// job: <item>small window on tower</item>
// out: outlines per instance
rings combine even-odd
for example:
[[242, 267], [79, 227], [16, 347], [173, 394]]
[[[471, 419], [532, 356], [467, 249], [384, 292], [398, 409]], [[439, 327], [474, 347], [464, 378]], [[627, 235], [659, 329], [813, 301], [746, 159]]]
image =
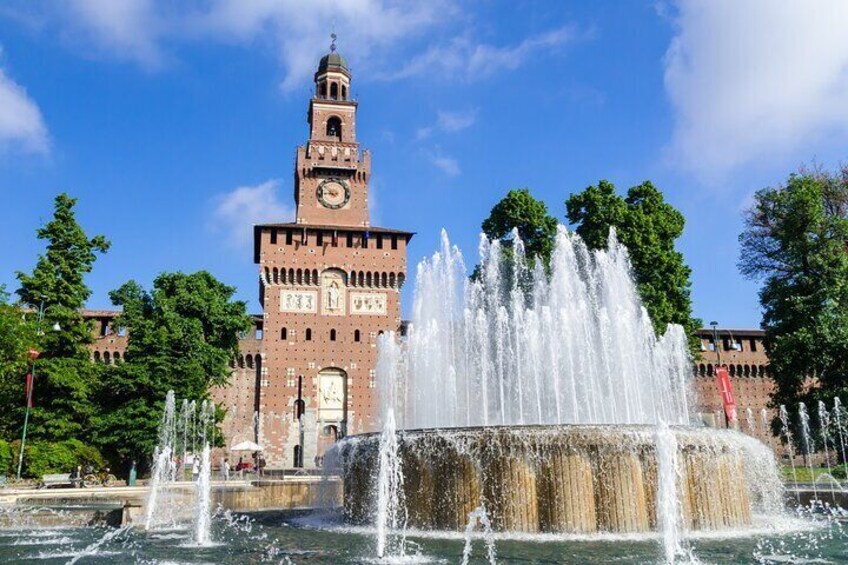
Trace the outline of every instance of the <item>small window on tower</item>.
[[354, 333], [354, 341], [356, 342], [360, 342], [361, 338], [361, 334], [360, 330], [356, 329]]
[[319, 247], [323, 245], [323, 232], [319, 231], [317, 233], [317, 240], [316, 242]]
[[382, 249], [383, 247], [383, 238], [382, 234], [378, 234], [376, 240], [376, 245], [377, 249]]
[[309, 328], [307, 328], [305, 332], [305, 337], [306, 341], [311, 341], [312, 337], [312, 330]]
[[331, 329], [330, 332], [330, 341], [336, 341], [336, 331], [335, 329]]
[[342, 96], [342, 100], [347, 100], [347, 87], [344, 85], [343, 84], [341, 88]]
[[330, 97], [333, 101], [338, 99], [338, 84], [334, 82], [335, 83], [331, 83], [330, 90]]
[[321, 82], [319, 89], [320, 87], [319, 93], [321, 98], [326, 98], [327, 94], [327, 86], [326, 82]]
[[281, 330], [281, 340], [286, 340], [287, 338], [287, 328], [283, 327]]
[[327, 124], [326, 133], [327, 137], [331, 138], [337, 141], [340, 141], [342, 136], [342, 127], [341, 122], [339, 118], [334, 116], [328, 119]]
[[391, 238], [391, 249], [393, 250], [397, 250], [398, 248], [398, 240], [397, 235], [392, 235]]
[[346, 235], [346, 244], [348, 248], [352, 248], [354, 246], [353, 239], [353, 233], [349, 231]]
[[293, 235], [291, 230], [286, 230], [286, 245], [292, 245], [293, 241]]

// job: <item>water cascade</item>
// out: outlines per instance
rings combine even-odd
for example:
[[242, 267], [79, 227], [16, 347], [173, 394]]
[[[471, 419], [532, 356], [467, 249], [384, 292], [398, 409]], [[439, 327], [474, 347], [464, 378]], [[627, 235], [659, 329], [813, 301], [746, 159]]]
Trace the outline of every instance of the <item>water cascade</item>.
[[[215, 428], [215, 406], [213, 402], [181, 401], [179, 413], [173, 391], [169, 391], [166, 397], [165, 406], [159, 430], [158, 444], [154, 451], [150, 486], [145, 515], [145, 528], [149, 530], [181, 528], [189, 525], [197, 544], [208, 545], [211, 541], [210, 531], [211, 511], [211, 461], [210, 448]], [[193, 488], [186, 482], [186, 464], [198, 462], [200, 472]], [[202, 446], [202, 454], [196, 451], [198, 445]]]
[[830, 460], [828, 445], [830, 441], [830, 437], [829, 433], [830, 427], [830, 416], [823, 401], [818, 401], [818, 408], [819, 422], [820, 426], [819, 430], [824, 452], [827, 474], [830, 480], [831, 488], [831, 500], [835, 502], [834, 480], [832, 476], [832, 466]]
[[173, 391], [169, 391], [166, 396], [165, 407], [159, 429], [158, 443], [154, 451], [150, 487], [146, 508], [145, 528], [150, 529], [161, 524], [166, 514], [169, 515], [171, 510], [169, 502], [167, 488], [176, 478], [176, 471], [174, 459], [175, 437], [176, 432], [174, 416], [175, 412], [175, 400]]
[[211, 543], [211, 467], [210, 444], [206, 443], [202, 451], [201, 466], [200, 472], [196, 486], [195, 503], [194, 534], [194, 540], [198, 545], [205, 546]]
[[793, 437], [790, 429], [788, 412], [785, 405], [780, 405], [779, 410], [779, 418], [781, 422], [781, 430], [787, 446], [792, 472], [795, 493], [800, 503], [800, 495], [798, 485], [797, 473], [795, 465], [795, 458], [793, 446]]
[[841, 461], [844, 462], [848, 461], [846, 458], [845, 429], [844, 430], [846, 413], [839, 398], [835, 396], [834, 401], [834, 407], [833, 412], [838, 438], [839, 438], [842, 455]]
[[382, 432], [345, 438], [336, 448], [343, 471], [345, 519], [350, 522], [376, 524], [378, 555], [388, 555], [391, 531], [413, 528], [461, 531], [467, 529], [470, 515], [483, 506], [493, 531], [588, 533], [661, 531], [668, 555], [681, 554], [680, 540], [685, 531], [736, 528], [750, 524], [753, 512], [780, 508], [782, 492], [772, 452], [756, 439], [736, 431], [692, 427], [690, 392], [691, 365], [686, 337], [681, 327], [673, 325], [658, 339], [633, 283], [627, 253], [611, 232], [607, 251], [590, 252], [580, 238], [559, 227], [549, 273], [538, 264], [531, 268], [515, 232], [508, 252], [497, 242], [481, 238], [479, 268], [470, 279], [462, 256], [443, 232], [441, 251], [418, 266], [412, 321], [405, 341], [388, 332], [378, 339], [377, 379], [381, 400]]
[[813, 463], [812, 458], [813, 454], [812, 439], [809, 416], [805, 402], [801, 402], [798, 409], [800, 425], [804, 450], [805, 463], [809, 471], [814, 493], [814, 501], [818, 502], [818, 496], [817, 489], [813, 467]]

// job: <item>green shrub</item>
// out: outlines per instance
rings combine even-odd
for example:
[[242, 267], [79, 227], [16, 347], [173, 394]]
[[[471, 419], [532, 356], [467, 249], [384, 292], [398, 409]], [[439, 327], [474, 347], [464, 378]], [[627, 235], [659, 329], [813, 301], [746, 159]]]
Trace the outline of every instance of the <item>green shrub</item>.
[[[73, 439], [54, 443], [38, 441], [27, 444], [24, 453], [24, 460], [23, 475], [32, 478], [39, 478], [45, 474], [60, 473], [71, 473], [79, 465], [85, 466], [90, 465], [97, 469], [104, 467], [104, 459], [97, 449], [78, 440]], [[17, 455], [17, 449], [13, 449], [13, 457]]]
[[0, 440], [0, 474], [10, 475], [14, 473], [13, 464], [14, 459], [12, 447], [6, 440]]

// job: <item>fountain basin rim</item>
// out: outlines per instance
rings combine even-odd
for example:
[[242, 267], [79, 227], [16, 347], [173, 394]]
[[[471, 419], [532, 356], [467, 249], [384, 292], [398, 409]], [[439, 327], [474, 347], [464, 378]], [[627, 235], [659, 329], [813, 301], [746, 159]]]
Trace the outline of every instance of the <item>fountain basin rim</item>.
[[[624, 435], [654, 434], [659, 426], [652, 424], [523, 424], [521, 425], [501, 425], [425, 428], [399, 429], [395, 432], [403, 437], [437, 436], [443, 434], [470, 434], [476, 432], [484, 432], [505, 433], [536, 432], [542, 434], [557, 431], [577, 433], [584, 433], [615, 432]], [[671, 431], [681, 433], [706, 434], [729, 437], [734, 436], [751, 437], [737, 430], [726, 428], [714, 428], [706, 426], [673, 424], [668, 426]], [[348, 440], [378, 438], [383, 432], [376, 431], [345, 436], [341, 441]]]

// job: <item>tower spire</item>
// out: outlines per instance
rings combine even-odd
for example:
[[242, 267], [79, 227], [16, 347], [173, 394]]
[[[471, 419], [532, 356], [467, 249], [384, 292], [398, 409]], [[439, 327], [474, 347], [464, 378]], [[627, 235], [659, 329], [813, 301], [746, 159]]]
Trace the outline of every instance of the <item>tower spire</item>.
[[333, 23], [333, 26], [331, 36], [330, 34], [331, 40], [330, 52], [335, 52], [336, 50], [336, 43], [337, 36], [335, 32], [335, 23]]

